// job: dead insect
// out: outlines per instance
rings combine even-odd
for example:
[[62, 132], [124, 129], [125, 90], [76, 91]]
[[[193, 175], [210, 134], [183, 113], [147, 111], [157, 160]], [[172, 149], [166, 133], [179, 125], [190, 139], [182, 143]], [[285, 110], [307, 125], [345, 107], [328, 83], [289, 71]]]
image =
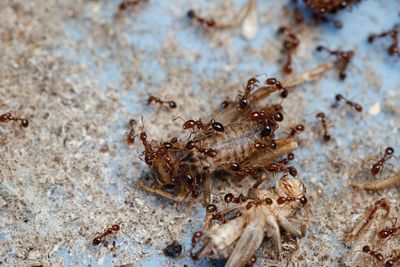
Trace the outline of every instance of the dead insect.
[[[238, 204], [231, 203], [227, 210], [216, 211], [219, 219], [216, 223], [214, 217], [207, 215], [206, 220], [201, 231], [196, 232], [193, 237], [192, 250], [196, 247], [198, 243], [202, 243], [201, 248], [191, 254], [193, 258], [207, 257], [217, 259], [224, 258], [228, 258], [225, 267], [239, 266], [244, 266], [250, 262], [255, 261], [252, 259], [263, 240], [265, 234], [271, 237], [275, 245], [276, 256], [278, 257], [281, 252], [281, 233], [280, 228], [297, 237], [303, 237], [305, 230], [305, 225], [297, 222], [293, 217], [296, 211], [304, 207], [305, 201], [296, 199], [305, 199], [305, 188], [303, 182], [298, 178], [289, 179], [285, 177], [277, 181], [277, 186], [269, 189], [251, 189], [248, 197], [245, 202]], [[280, 197], [289, 198], [295, 198], [296, 200], [288, 202], [284, 205], [279, 205], [275, 199], [279, 199]]]
[[104, 242], [106, 237], [112, 234], [113, 234], [117, 233], [120, 229], [120, 226], [116, 224], [108, 228], [100, 235], [95, 237], [92, 242], [92, 245], [96, 246]]
[[331, 50], [323, 46], [318, 46], [316, 49], [318, 52], [325, 51], [334, 56], [337, 58], [336, 63], [337, 66], [339, 71], [339, 79], [343, 80], [345, 79], [347, 75], [345, 72], [349, 64], [354, 56], [354, 51], [353, 51]]
[[18, 118], [11, 115], [11, 113], [7, 113], [0, 115], [0, 123], [3, 122], [13, 121], [18, 123], [21, 127], [27, 128], [29, 124], [29, 121], [26, 119]]
[[328, 127], [326, 119], [325, 113], [321, 112], [318, 112], [316, 115], [316, 119], [317, 117], [320, 121], [322, 125], [324, 131], [323, 136], [324, 141], [328, 142], [331, 138], [331, 136], [328, 131]]
[[335, 103], [330, 107], [334, 108], [338, 107], [338, 106], [341, 101], [345, 101], [346, 104], [351, 107], [358, 112], [362, 112], [362, 106], [359, 104], [351, 101], [347, 99], [342, 95], [341, 94], [337, 94], [335, 97]]
[[370, 34], [368, 38], [368, 43], [372, 43], [377, 39], [379, 38], [390, 37], [392, 41], [391, 45], [387, 48], [387, 51], [390, 56], [400, 56], [399, 39], [400, 25], [395, 25], [391, 30], [378, 34]]
[[161, 100], [161, 99], [150, 94], [147, 100], [147, 105], [155, 104], [159, 104], [162, 105], [167, 104], [171, 109], [175, 109], [177, 106], [176, 102], [172, 100], [168, 101]]
[[[330, 63], [311, 70], [287, 81], [287, 85], [282, 84], [275, 79], [267, 79], [264, 86], [254, 78], [249, 80], [245, 89], [244, 93], [240, 93], [236, 99], [235, 103], [223, 109], [217, 114], [209, 127], [200, 127], [196, 132], [191, 134], [186, 142], [178, 141], [172, 146], [165, 147], [163, 142], [152, 140], [148, 140], [146, 132], [142, 130], [139, 136], [144, 148], [143, 152], [140, 157], [149, 167], [158, 187], [154, 187], [137, 182], [134, 182], [137, 187], [175, 201], [182, 201], [190, 195], [194, 198], [198, 197], [202, 190], [206, 204], [210, 203], [212, 184], [212, 178], [220, 172], [225, 172], [240, 179], [244, 176], [251, 176], [256, 180], [255, 185], [259, 185], [265, 179], [263, 172], [268, 171], [266, 167], [282, 156], [296, 150], [297, 142], [291, 137], [276, 139], [275, 132], [278, 128], [278, 124], [283, 120], [282, 106], [278, 104], [267, 105], [259, 103], [275, 92], [282, 93], [284, 88], [292, 87], [314, 78], [334, 65]], [[272, 114], [261, 120], [252, 120], [250, 114], [255, 111], [262, 111], [266, 114]], [[294, 168], [285, 168], [285, 172], [294, 174]], [[192, 121], [189, 125], [195, 127], [196, 123]]]
[[278, 29], [277, 34], [283, 36], [282, 50], [281, 48], [282, 53], [286, 55], [286, 62], [282, 68], [283, 73], [290, 74], [293, 72], [292, 61], [292, 56], [296, 49], [300, 43], [300, 42], [296, 34], [288, 27], [283, 26]]

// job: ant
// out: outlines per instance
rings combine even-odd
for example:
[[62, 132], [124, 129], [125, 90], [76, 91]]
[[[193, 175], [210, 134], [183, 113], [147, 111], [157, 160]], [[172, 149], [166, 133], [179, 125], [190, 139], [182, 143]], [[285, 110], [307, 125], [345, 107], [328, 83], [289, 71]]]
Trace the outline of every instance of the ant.
[[400, 25], [395, 25], [394, 28], [388, 31], [378, 34], [370, 34], [368, 38], [368, 42], [371, 43], [373, 43], [377, 38], [381, 38], [389, 36], [392, 40], [392, 41], [391, 45], [387, 48], [387, 51], [390, 56], [396, 56], [394, 55], [400, 56], [399, 39], [399, 37]]
[[298, 46], [300, 42], [297, 36], [287, 27], [282, 26], [278, 29], [277, 34], [280, 35], [284, 35], [283, 39], [282, 48], [282, 53], [286, 54], [287, 59], [282, 69], [283, 72], [287, 74], [291, 74], [293, 72], [292, 61], [292, 55]]
[[133, 145], [135, 141], [135, 128], [134, 128], [136, 124], [136, 120], [135, 119], [131, 119], [129, 122], [130, 127], [130, 131], [127, 136], [127, 142], [129, 145]]
[[290, 163], [288, 162], [294, 160], [295, 156], [294, 153], [290, 152], [292, 153], [288, 153], [286, 158], [279, 161], [277, 162], [280, 164], [288, 165], [286, 164]]
[[321, 52], [321, 51], [325, 51], [331, 55], [336, 56], [337, 59], [336, 64], [338, 65], [339, 73], [339, 77], [340, 81], [345, 79], [347, 75], [345, 72], [350, 62], [354, 56], [354, 51], [331, 50], [323, 46], [317, 46], [316, 51]]
[[334, 104], [333, 103], [331, 107], [334, 108], [338, 107], [339, 103], [339, 102], [344, 101], [348, 105], [358, 112], [362, 112], [363, 109], [361, 105], [357, 103], [351, 101], [347, 99], [342, 95], [341, 94], [337, 94], [335, 97], [336, 102]]
[[[229, 204], [230, 203], [234, 203], [239, 204], [244, 202], [248, 200], [247, 199], [242, 193], [238, 196], [235, 197], [232, 193], [227, 193], [224, 197], [224, 199], [225, 203]], [[233, 163], [231, 164], [235, 164], [237, 163]]]
[[245, 91], [243, 95], [239, 95], [238, 108], [239, 110], [244, 109], [246, 109], [248, 105], [248, 97], [253, 89], [255, 88], [256, 84], [259, 84], [259, 81], [255, 78], [254, 77], [249, 79], [246, 86], [245, 87]]
[[400, 256], [395, 256], [397, 257], [392, 258], [394, 257], [388, 257], [390, 258], [386, 260], [384, 264], [385, 267], [391, 267], [395, 265], [395, 263], [396, 263], [400, 260]]
[[158, 104], [162, 105], [164, 104], [168, 104], [168, 105], [171, 109], [175, 109], [177, 106], [176, 102], [171, 100], [172, 101], [166, 101], [162, 100], [159, 98], [152, 95], [149, 95], [148, 99], [147, 100], [147, 105], [154, 104], [158, 103]]
[[92, 242], [92, 245], [96, 246], [104, 242], [104, 239], [108, 236], [116, 233], [120, 230], [120, 226], [116, 224], [108, 228], [100, 235], [94, 238]]
[[307, 204], [308, 200], [305, 196], [303, 196], [298, 198], [294, 197], [280, 197], [277, 199], [277, 203], [278, 205], [282, 205], [287, 202], [288, 203], [293, 202], [297, 200], [299, 201], [300, 205], [304, 207]]
[[392, 156], [394, 152], [394, 150], [392, 147], [388, 147], [385, 149], [385, 153], [381, 159], [372, 166], [371, 170], [371, 174], [374, 175], [374, 176], [383, 171], [383, 169], [385, 162], [389, 160]]
[[398, 227], [396, 227], [397, 222], [397, 218], [395, 218], [394, 223], [392, 220], [393, 226], [392, 228], [387, 228], [380, 231], [379, 231], [378, 235], [380, 239], [384, 239], [393, 236], [399, 229], [400, 231], [400, 226]]
[[[132, 7], [137, 5], [142, 1], [144, 0], [142, 0], [123, 0], [119, 5], [119, 10], [122, 11], [128, 8], [128, 7]], [[149, 1], [147, 0], [145, 0], [145, 1]]]
[[326, 142], [330, 140], [331, 139], [331, 135], [328, 132], [328, 128], [326, 120], [326, 116], [325, 113], [321, 112], [319, 112], [316, 114], [316, 118], [320, 119], [322, 126], [324, 130], [323, 138]]
[[279, 90], [280, 90], [280, 94], [281, 98], [286, 98], [288, 95], [288, 90], [285, 88], [283, 86], [281, 82], [275, 78], [268, 78], [267, 80], [266, 78], [265, 84], [272, 86]]
[[211, 28], [216, 27], [216, 23], [214, 19], [212, 18], [207, 19], [200, 16], [193, 10], [189, 10], [187, 13], [187, 15], [189, 19], [197, 21], [200, 24], [208, 28]]
[[379, 262], [383, 261], [384, 260], [384, 256], [380, 253], [371, 249], [368, 245], [364, 246], [363, 245], [362, 251], [367, 254], [371, 255], [373, 257]]
[[224, 132], [225, 130], [224, 126], [219, 122], [217, 122], [213, 119], [211, 119], [209, 123], [203, 123], [200, 118], [199, 120], [195, 121], [193, 120], [189, 120], [184, 123], [182, 127], [184, 130], [189, 129], [195, 130], [195, 127], [196, 129], [205, 131], [209, 129], [210, 127], [217, 132]]
[[296, 125], [297, 126], [291, 128], [291, 131], [289, 135], [291, 137], [293, 137], [297, 134], [304, 131], [305, 130], [305, 126], [303, 124], [300, 124]]
[[266, 166], [265, 167], [267, 171], [272, 172], [276, 172], [289, 173], [291, 176], [296, 177], [297, 175], [297, 170], [295, 167], [291, 166], [287, 167], [280, 163], [276, 163], [274, 162], [272, 163], [271, 163]]
[[3, 122], [14, 121], [20, 124], [21, 127], [27, 128], [29, 124], [29, 121], [27, 119], [23, 119], [12, 116], [11, 113], [7, 113], [0, 115], [0, 122]]

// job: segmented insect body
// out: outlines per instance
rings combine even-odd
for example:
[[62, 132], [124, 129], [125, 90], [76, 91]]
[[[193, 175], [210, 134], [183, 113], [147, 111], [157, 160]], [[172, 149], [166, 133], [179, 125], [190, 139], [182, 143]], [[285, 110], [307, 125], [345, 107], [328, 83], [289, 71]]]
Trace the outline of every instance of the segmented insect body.
[[[280, 157], [292, 152], [296, 149], [297, 145], [295, 138], [291, 136], [282, 139], [276, 137], [275, 133], [279, 127], [279, 123], [284, 119], [282, 106], [278, 104], [272, 104], [266, 105], [261, 102], [276, 92], [283, 98], [287, 97], [289, 88], [316, 78], [320, 74], [333, 67], [334, 63], [328, 63], [291, 78], [283, 84], [275, 78], [269, 78], [263, 83], [254, 78], [249, 79], [243, 92], [238, 94], [235, 101], [228, 101], [217, 113], [210, 122], [205, 124], [199, 120], [192, 123], [183, 129], [193, 129], [187, 141], [177, 140], [165, 143], [147, 139], [147, 134], [142, 130], [139, 136], [144, 148], [142, 156], [149, 167], [157, 187], [146, 185], [139, 182], [135, 182], [136, 187], [176, 201], [183, 201], [191, 193], [192, 197], [198, 197], [201, 189], [203, 189], [206, 204], [210, 202], [212, 183], [212, 177], [221, 170], [240, 177], [249, 176], [257, 179], [253, 187], [258, 187], [266, 178], [261, 172], [280, 172], [294, 176], [298, 172], [289, 166], [278, 168], [271, 168], [271, 163], [283, 164], [279, 163]], [[199, 125], [194, 128], [190, 125]]]
[[[266, 234], [271, 237], [274, 242], [277, 256], [281, 253], [281, 237], [280, 228], [297, 237], [302, 237], [305, 230], [305, 225], [297, 222], [292, 218], [297, 210], [301, 209], [306, 204], [305, 191], [303, 181], [297, 178], [290, 179], [286, 177], [278, 180], [276, 187], [268, 189], [254, 189], [250, 190], [247, 200], [239, 204], [230, 204], [234, 206], [221, 211], [215, 211], [220, 216], [208, 216], [202, 230], [194, 234], [192, 245], [194, 249], [198, 243], [202, 243], [201, 248], [196, 252], [192, 252], [192, 257], [196, 259], [200, 257], [221, 258], [229, 258], [225, 267], [240, 266], [244, 266], [251, 261]], [[288, 202], [284, 204], [279, 204], [277, 200], [282, 197], [300, 200]], [[216, 223], [213, 218], [220, 218]], [[236, 213], [236, 217], [231, 215]]]

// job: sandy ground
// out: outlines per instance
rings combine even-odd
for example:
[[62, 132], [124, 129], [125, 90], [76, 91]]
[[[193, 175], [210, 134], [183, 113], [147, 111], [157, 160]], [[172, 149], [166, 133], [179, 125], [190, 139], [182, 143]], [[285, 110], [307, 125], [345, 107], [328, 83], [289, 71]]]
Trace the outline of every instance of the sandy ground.
[[[151, 138], [166, 140], [181, 133], [181, 121], [174, 118], [209, 118], [213, 110], [225, 97], [233, 99], [247, 79], [257, 74], [281, 77], [279, 60], [281, 40], [275, 36], [276, 29], [290, 21], [282, 10], [282, 3], [259, 3], [260, 32], [254, 40], [246, 41], [241, 37], [240, 28], [221, 31], [205, 31], [189, 23], [185, 16], [190, 7], [226, 20], [234, 15], [243, 2], [228, 1], [223, 3], [188, 1], [148, 1], [117, 15], [119, 1], [37, 1], [29, 3], [25, 1], [1, 1], [0, 8], [0, 113], [11, 112], [15, 116], [27, 118], [30, 123], [28, 128], [22, 128], [16, 123], [0, 123], [0, 266], [110, 266], [128, 264], [135, 266], [211, 266], [213, 261], [205, 259], [194, 262], [189, 256], [191, 234], [201, 227], [205, 209], [196, 201], [175, 203], [142, 191], [132, 186], [135, 180], [145, 181], [149, 169], [137, 158], [143, 149], [139, 144], [128, 146], [125, 140], [131, 118], [138, 120], [143, 116], [146, 130]], [[367, 192], [351, 189], [350, 183], [374, 180], [367, 171], [388, 145], [400, 152], [399, 133], [400, 118], [400, 64], [385, 54], [385, 40], [370, 46], [364, 41], [370, 32], [378, 32], [391, 28], [399, 18], [399, 7], [392, 1], [366, 1], [352, 11], [343, 13], [338, 17], [345, 22], [343, 29], [337, 30], [328, 25], [297, 26], [301, 43], [294, 58], [295, 73], [299, 73], [329, 60], [328, 56], [314, 53], [315, 45], [322, 43], [334, 48], [356, 49], [356, 57], [351, 65], [345, 82], [338, 81], [336, 72], [329, 72], [318, 82], [298, 87], [283, 103], [285, 110], [285, 126], [279, 130], [283, 135], [289, 126], [301, 122], [306, 124], [306, 132], [300, 136], [295, 164], [306, 185], [309, 203], [297, 217], [308, 223], [307, 235], [298, 241], [298, 250], [286, 253], [280, 262], [271, 262], [271, 245], [266, 240], [257, 254], [257, 266], [301, 263], [305, 266], [338, 266], [344, 256], [361, 254], [345, 247], [342, 240], [367, 208], [380, 198], [386, 197], [392, 206], [391, 217], [398, 217], [400, 193], [398, 186], [376, 192]], [[347, 107], [336, 110], [329, 108], [336, 93], [342, 93], [363, 105], [364, 111], [360, 116]], [[107, 239], [111, 245], [94, 247], [91, 243], [94, 237], [112, 224], [121, 224], [122, 231]], [[214, 201], [218, 203], [226, 192], [246, 192], [249, 183], [221, 183], [216, 186]], [[316, 111], [326, 111], [333, 139], [328, 144], [321, 141], [321, 129], [315, 117]], [[149, 93], [176, 101], [178, 108], [173, 110], [145, 105]], [[174, 240], [183, 245], [183, 251], [177, 259], [165, 257], [163, 249]], [[398, 235], [381, 247], [369, 244], [387, 255], [399, 253]], [[398, 170], [398, 158], [392, 158], [380, 178], [390, 177]], [[380, 265], [369, 257], [362, 257], [352, 265]], [[375, 105], [381, 105], [378, 114], [368, 111]]]

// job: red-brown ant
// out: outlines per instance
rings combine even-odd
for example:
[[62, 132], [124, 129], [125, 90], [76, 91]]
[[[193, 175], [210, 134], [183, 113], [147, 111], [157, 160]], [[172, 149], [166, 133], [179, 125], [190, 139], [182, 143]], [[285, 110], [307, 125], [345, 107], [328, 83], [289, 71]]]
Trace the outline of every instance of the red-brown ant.
[[400, 255], [399, 255], [395, 257], [390, 257], [385, 261], [384, 266], [387, 267], [391, 267], [395, 265], [396, 263], [400, 261]]
[[375, 176], [376, 175], [381, 172], [382, 172], [385, 162], [391, 158], [394, 152], [394, 150], [392, 147], [388, 147], [385, 149], [385, 153], [383, 157], [377, 162], [372, 166], [371, 170], [371, 174]]
[[400, 231], [400, 226], [398, 227], [396, 227], [397, 222], [397, 218], [396, 218], [393, 223], [393, 227], [391, 228], [387, 228], [380, 231], [379, 231], [378, 235], [380, 239], [384, 239], [393, 236], [399, 229]]
[[216, 23], [214, 19], [212, 18], [207, 19], [200, 16], [193, 10], [189, 10], [187, 13], [187, 15], [189, 19], [197, 21], [199, 24], [204, 26], [208, 28], [211, 28], [216, 27]]
[[286, 203], [294, 202], [295, 201], [299, 201], [299, 203], [301, 206], [305, 206], [306, 205], [308, 201], [306, 197], [304, 196], [300, 197], [297, 197], [299, 198], [293, 197], [280, 197], [277, 199], [277, 203], [278, 205], [282, 205]]
[[185, 130], [190, 129], [195, 130], [196, 127], [199, 130], [208, 131], [211, 127], [214, 131], [219, 132], [224, 132], [225, 130], [224, 126], [221, 123], [217, 122], [213, 119], [211, 119], [209, 123], [203, 123], [200, 118], [199, 120], [195, 121], [196, 120], [189, 120], [184, 123], [182, 127]]
[[176, 102], [171, 100], [170, 101], [166, 101], [162, 100], [159, 98], [152, 95], [149, 95], [148, 99], [147, 100], [147, 105], [154, 104], [158, 103], [158, 104], [162, 105], [167, 104], [170, 108], [175, 109], [177, 106]]
[[320, 119], [322, 126], [324, 130], [324, 132], [323, 137], [324, 141], [329, 141], [331, 139], [331, 135], [328, 132], [328, 128], [325, 113], [321, 112], [320, 112], [316, 114], [316, 118]]
[[363, 245], [362, 251], [365, 253], [370, 255], [375, 258], [378, 262], [382, 262], [384, 260], [384, 256], [380, 253], [371, 249], [368, 245], [364, 246]]
[[7, 113], [0, 115], [0, 122], [4, 122], [13, 121], [17, 122], [21, 127], [27, 128], [29, 124], [29, 121], [27, 119], [23, 119], [12, 116], [11, 113]]
[[108, 228], [100, 235], [94, 238], [92, 242], [92, 245], [96, 246], [104, 242], [104, 239], [108, 236], [116, 233], [120, 230], [120, 226], [116, 224]]
[[303, 124], [300, 124], [296, 125], [297, 126], [291, 128], [291, 131], [289, 135], [291, 137], [293, 137], [297, 134], [304, 131], [305, 130], [305, 126]]
[[354, 56], [354, 51], [331, 50], [323, 46], [317, 46], [316, 50], [319, 52], [324, 51], [325, 51], [334, 56], [336, 56], [337, 59], [336, 64], [338, 65], [339, 73], [339, 79], [344, 80], [347, 76], [345, 72], [350, 62]]
[[130, 131], [127, 136], [127, 142], [129, 145], [133, 145], [135, 141], [135, 129], [136, 121], [135, 119], [131, 119], [129, 122], [130, 127]]
[[286, 54], [287, 59], [282, 69], [283, 72], [287, 74], [291, 74], [293, 72], [292, 61], [292, 55], [298, 46], [300, 42], [297, 36], [287, 27], [280, 27], [277, 32], [278, 35], [283, 35], [282, 52], [282, 53]]
[[274, 162], [272, 163], [271, 163], [266, 166], [265, 167], [266, 170], [270, 172], [276, 172], [289, 173], [291, 176], [296, 177], [297, 175], [297, 170], [295, 167], [291, 166], [287, 167], [280, 163], [276, 163]]
[[371, 43], [373, 43], [377, 38], [381, 38], [389, 36], [392, 40], [392, 41], [391, 45], [387, 48], [387, 51], [390, 56], [400, 56], [399, 39], [400, 25], [395, 25], [393, 29], [379, 34], [370, 34], [368, 38], [368, 42]]
[[294, 153], [288, 153], [286, 158], [283, 159], [278, 161], [279, 164], [287, 165], [290, 161], [294, 160], [295, 157]]
[[272, 86], [279, 90], [280, 90], [280, 95], [282, 98], [286, 98], [288, 95], [288, 91], [287, 89], [283, 87], [281, 82], [275, 78], [268, 78], [267, 80], [266, 78], [265, 84]]
[[[144, 0], [124, 0], [119, 4], [119, 10], [122, 11], [128, 8], [128, 7], [132, 7], [137, 5]], [[148, 0], [145, 0], [146, 1]]]
[[334, 108], [338, 107], [340, 101], [345, 101], [346, 104], [351, 107], [358, 112], [362, 112], [362, 110], [363, 110], [361, 105], [357, 103], [351, 101], [347, 99], [342, 95], [341, 94], [337, 94], [335, 97], [336, 102], [333, 105], [332, 103], [332, 108]]

